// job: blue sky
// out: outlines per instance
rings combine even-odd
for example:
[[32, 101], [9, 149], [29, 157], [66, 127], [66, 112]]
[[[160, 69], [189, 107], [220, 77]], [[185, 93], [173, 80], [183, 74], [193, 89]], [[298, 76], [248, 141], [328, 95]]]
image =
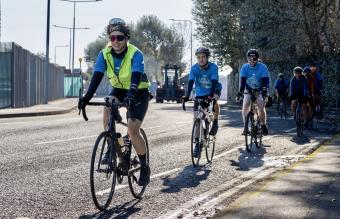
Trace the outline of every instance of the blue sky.
[[[121, 17], [127, 22], [135, 22], [143, 15], [148, 15], [152, 14], [157, 16], [165, 23], [170, 26], [172, 23], [169, 18], [192, 20], [192, 0], [104, 0], [100, 2], [76, 3], [76, 27], [89, 27], [89, 30], [76, 30], [75, 55], [75, 67], [79, 66], [78, 58], [83, 56], [83, 51], [87, 44], [96, 39], [103, 31], [109, 20], [113, 17]], [[1, 0], [1, 42], [15, 42], [24, 48], [34, 53], [41, 52], [45, 53], [46, 34], [47, 0]], [[65, 29], [56, 28], [51, 25], [72, 27], [73, 23], [73, 3], [56, 0], [51, 0], [51, 13], [50, 22], [51, 26], [50, 33], [50, 60], [54, 63], [55, 49], [56, 47], [56, 60], [59, 65], [68, 66], [69, 61], [69, 48], [55, 46], [68, 45], [70, 37], [69, 30]], [[186, 59], [190, 59], [190, 53], [186, 55]]]

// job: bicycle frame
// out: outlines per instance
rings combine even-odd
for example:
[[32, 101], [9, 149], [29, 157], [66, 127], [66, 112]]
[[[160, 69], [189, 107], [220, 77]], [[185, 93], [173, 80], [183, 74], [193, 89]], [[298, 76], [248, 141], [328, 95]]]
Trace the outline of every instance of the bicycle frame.
[[295, 120], [297, 128], [297, 134], [299, 137], [303, 134], [304, 124], [303, 126], [303, 121], [301, 117], [302, 117], [302, 108], [300, 103], [298, 99], [297, 101], [297, 104], [295, 112]]
[[250, 102], [250, 109], [245, 119], [245, 132], [246, 150], [251, 153], [252, 144], [254, 143], [258, 149], [262, 143], [262, 130], [260, 124], [260, 119], [258, 113], [258, 108], [257, 99], [259, 92], [256, 90], [253, 91], [248, 93], [245, 93], [251, 95]]

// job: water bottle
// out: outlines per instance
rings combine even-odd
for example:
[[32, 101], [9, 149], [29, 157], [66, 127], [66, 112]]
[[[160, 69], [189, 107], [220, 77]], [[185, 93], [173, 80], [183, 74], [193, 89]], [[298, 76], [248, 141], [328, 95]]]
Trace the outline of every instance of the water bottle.
[[[116, 133], [116, 142], [118, 150], [120, 148], [121, 148], [124, 143], [121, 133]], [[122, 160], [120, 156], [117, 157], [118, 165], [122, 164]]]
[[130, 149], [130, 145], [131, 143], [130, 139], [128, 135], [126, 135], [123, 137], [122, 152], [128, 152]]

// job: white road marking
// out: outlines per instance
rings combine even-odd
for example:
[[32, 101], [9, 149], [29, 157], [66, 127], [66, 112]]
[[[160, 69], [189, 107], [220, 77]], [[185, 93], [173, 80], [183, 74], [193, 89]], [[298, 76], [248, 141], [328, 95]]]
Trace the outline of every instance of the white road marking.
[[86, 136], [75, 138], [65, 139], [61, 140], [57, 140], [51, 141], [41, 142], [35, 143], [35, 145], [48, 144], [62, 142], [77, 140], [96, 137], [99, 135], [92, 135], [90, 136]]
[[153, 126], [155, 127], [149, 127], [145, 128], [141, 127], [145, 130], [149, 130], [152, 129], [161, 128], [161, 126]]
[[176, 216], [178, 216], [184, 212], [185, 212], [193, 206], [200, 202], [204, 201], [206, 199], [210, 196], [214, 194], [222, 191], [233, 185], [241, 180], [245, 178], [251, 177], [266, 168], [267, 167], [260, 167], [262, 168], [253, 169], [246, 173], [238, 177], [226, 182], [222, 184], [217, 187], [207, 191], [200, 195], [188, 201], [180, 206], [176, 209], [172, 211], [170, 211], [163, 215], [159, 217], [159, 219], [172, 218], [179, 218]]
[[[174, 172], [180, 171], [182, 169], [180, 168], [174, 168], [174, 169], [167, 171], [163, 172], [153, 175], [150, 177], [151, 179], [163, 176], [164, 175], [168, 175]], [[110, 189], [104, 189], [106, 190], [99, 191], [95, 194], [98, 195], [103, 195], [110, 192]], [[115, 187], [116, 190], [128, 187], [128, 184], [123, 184], [125, 185], [119, 185]]]

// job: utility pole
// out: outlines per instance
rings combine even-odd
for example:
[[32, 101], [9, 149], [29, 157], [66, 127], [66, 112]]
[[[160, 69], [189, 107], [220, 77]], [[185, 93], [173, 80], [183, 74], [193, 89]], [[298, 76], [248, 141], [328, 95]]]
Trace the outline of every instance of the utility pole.
[[1, 0], [0, 1], [0, 43], [1, 41]]
[[47, 3], [47, 23], [46, 40], [46, 49], [45, 66], [45, 70], [44, 91], [44, 104], [48, 104], [48, 90], [49, 70], [49, 43], [50, 25], [50, 0], [48, 0]]
[[72, 52], [72, 60], [71, 73], [72, 77], [71, 86], [71, 91], [73, 95], [73, 78], [74, 64], [75, 40], [75, 17], [76, 7], [76, 3], [94, 2], [98, 2], [103, 0], [59, 0], [62, 1], [69, 2], [73, 3], [73, 28], [72, 26], [73, 31], [73, 35]]

